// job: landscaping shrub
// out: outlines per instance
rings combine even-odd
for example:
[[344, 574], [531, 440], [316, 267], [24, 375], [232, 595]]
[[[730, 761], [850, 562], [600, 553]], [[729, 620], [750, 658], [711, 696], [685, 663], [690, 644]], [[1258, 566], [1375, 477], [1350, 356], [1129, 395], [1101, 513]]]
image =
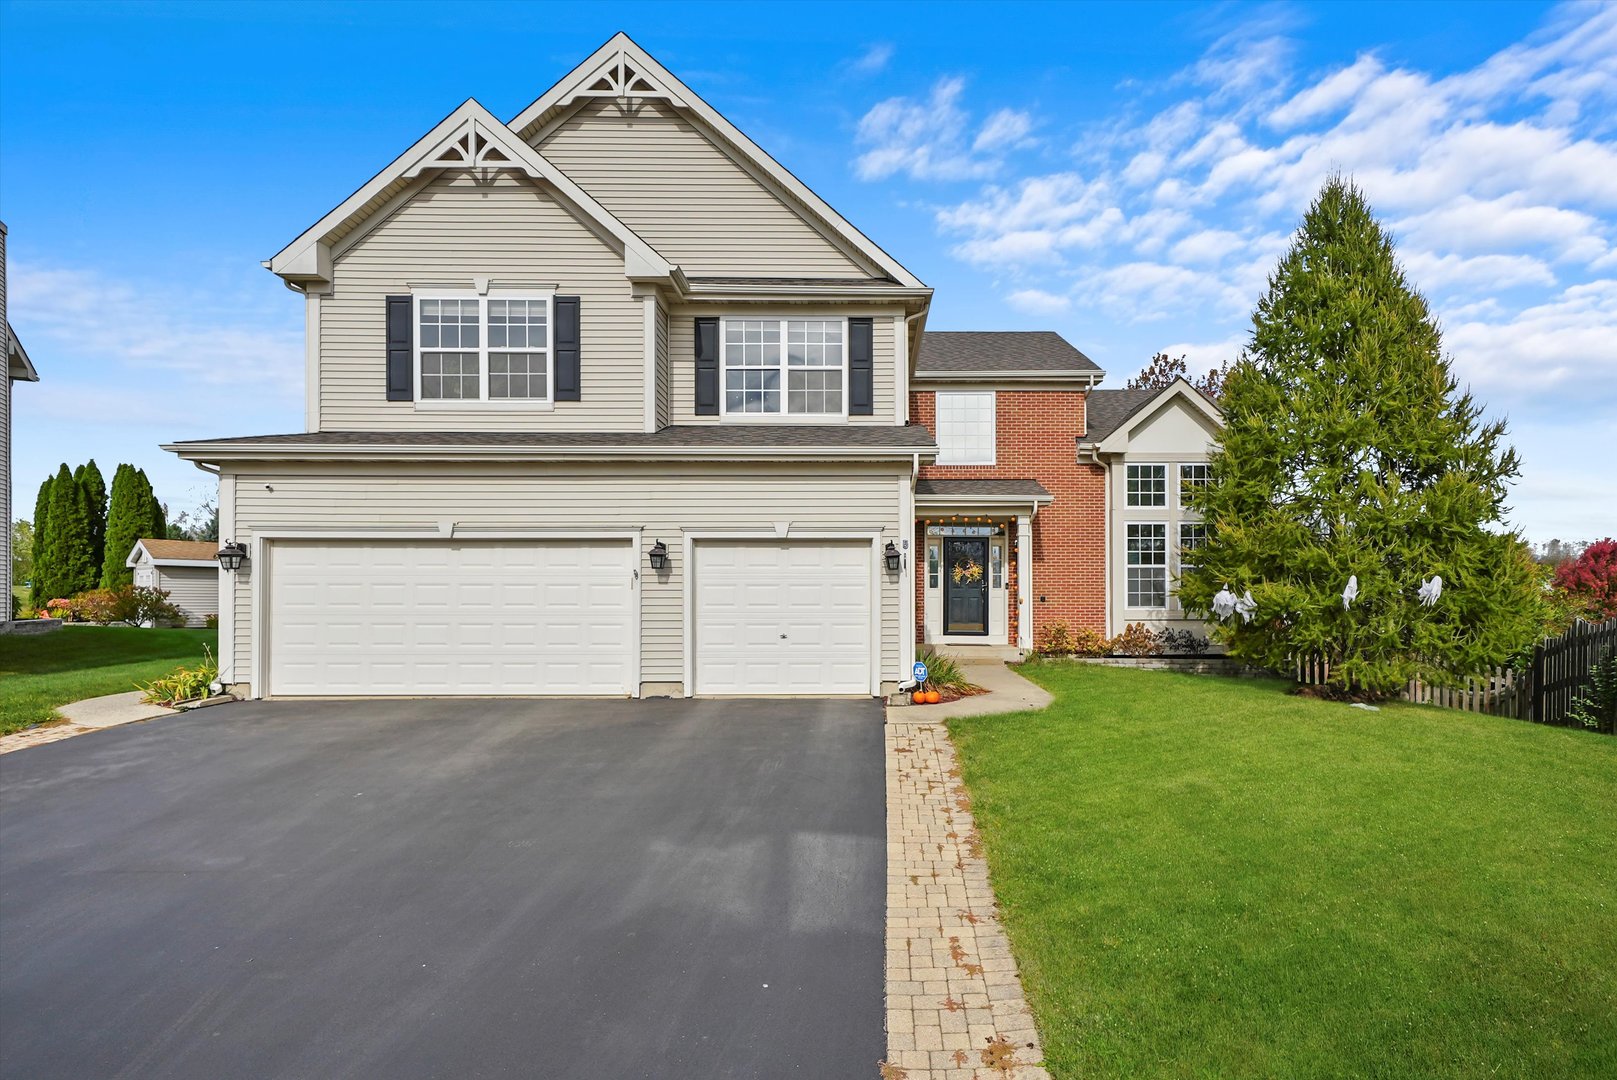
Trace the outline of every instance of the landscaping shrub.
[[918, 651], [918, 657], [928, 667], [928, 682], [932, 687], [941, 691], [953, 691], [962, 693], [978, 689], [975, 685], [966, 679], [958, 663], [952, 658], [939, 654], [929, 646], [923, 646]]
[[133, 626], [142, 626], [149, 623], [155, 626], [175, 625], [183, 622], [184, 616], [178, 607], [168, 601], [169, 591], [135, 586], [125, 586], [115, 591], [114, 621], [123, 622]]
[[1592, 681], [1590, 689], [1576, 697], [1567, 715], [1568, 719], [1592, 730], [1606, 734], [1617, 734], [1617, 652], [1609, 652], [1591, 666], [1589, 673]]
[[1035, 646], [1035, 650], [1039, 655], [1056, 656], [1071, 655], [1075, 652], [1076, 644], [1068, 624], [1061, 620], [1055, 620], [1044, 627]]
[[208, 614], [204, 616], [204, 629], [217, 630], [219, 625], [219, 616], [216, 614]]
[[118, 613], [119, 601], [118, 593], [111, 589], [94, 589], [81, 594], [70, 601], [77, 621], [82, 621], [106, 624], [119, 621]]
[[136, 687], [144, 692], [143, 700], [148, 703], [167, 705], [204, 698], [210, 694], [212, 685], [218, 678], [218, 663], [212, 652], [204, 647], [205, 658], [200, 666], [193, 668], [178, 668], [168, 675], [154, 680], [149, 684]]
[[1200, 656], [1206, 652], [1209, 646], [1208, 640], [1189, 629], [1165, 629], [1158, 632], [1156, 636], [1162, 652], [1167, 654]]
[[1163, 649], [1157, 635], [1142, 623], [1129, 623], [1123, 632], [1111, 639], [1109, 647], [1111, 653], [1121, 656], [1148, 656], [1159, 655]]

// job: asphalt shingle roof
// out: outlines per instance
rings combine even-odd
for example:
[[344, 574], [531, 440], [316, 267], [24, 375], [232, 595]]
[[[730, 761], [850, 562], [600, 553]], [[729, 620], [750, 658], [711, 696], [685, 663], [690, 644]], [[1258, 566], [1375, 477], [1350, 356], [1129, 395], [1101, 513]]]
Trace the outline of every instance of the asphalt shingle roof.
[[915, 490], [916, 496], [969, 497], [1017, 497], [1045, 499], [1052, 498], [1047, 489], [1036, 480], [1022, 479], [922, 479], [917, 481]]
[[216, 556], [218, 545], [210, 542], [189, 541], [151, 538], [141, 538], [139, 542], [153, 559], [168, 560], [183, 560], [212, 562]]
[[916, 373], [923, 377], [962, 372], [1036, 372], [1054, 375], [1101, 372], [1096, 364], [1058, 334], [1048, 331], [927, 331], [922, 335]]
[[1114, 432], [1145, 406], [1164, 392], [1162, 388], [1150, 389], [1098, 389], [1090, 391], [1086, 399], [1086, 411], [1087, 429], [1083, 442], [1099, 442]]

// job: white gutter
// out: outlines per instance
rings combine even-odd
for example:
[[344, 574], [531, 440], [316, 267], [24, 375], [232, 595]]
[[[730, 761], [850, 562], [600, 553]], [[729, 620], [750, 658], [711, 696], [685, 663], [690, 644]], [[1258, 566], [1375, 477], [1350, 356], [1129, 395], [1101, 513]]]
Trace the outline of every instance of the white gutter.
[[277, 460], [318, 458], [399, 460], [448, 458], [484, 460], [529, 459], [626, 459], [697, 458], [715, 460], [846, 459], [935, 458], [937, 450], [911, 447], [766, 447], [748, 448], [681, 446], [651, 447], [479, 445], [390, 446], [386, 445], [297, 443], [245, 446], [226, 444], [163, 444], [160, 448], [197, 463], [230, 460]]

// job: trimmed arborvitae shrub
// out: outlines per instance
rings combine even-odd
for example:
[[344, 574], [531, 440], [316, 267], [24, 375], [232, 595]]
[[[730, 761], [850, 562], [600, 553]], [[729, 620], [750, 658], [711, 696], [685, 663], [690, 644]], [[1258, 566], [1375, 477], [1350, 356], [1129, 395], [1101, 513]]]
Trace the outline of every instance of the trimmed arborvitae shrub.
[[[1238, 660], [1284, 671], [1299, 657], [1329, 660], [1331, 689], [1342, 695], [1372, 697], [1396, 692], [1413, 677], [1441, 683], [1506, 662], [1535, 639], [1543, 622], [1543, 578], [1522, 539], [1498, 526], [1518, 463], [1500, 422], [1484, 422], [1472, 396], [1458, 389], [1427, 302], [1406, 280], [1388, 238], [1357, 187], [1333, 177], [1316, 198], [1255, 311], [1251, 341], [1224, 385], [1220, 401], [1226, 424], [1211, 462], [1212, 481], [1190, 498], [1208, 522], [1208, 546], [1181, 582], [1178, 594], [1191, 610], [1210, 611], [1224, 586], [1241, 598], [1250, 590], [1253, 609], [1229, 614], [1213, 630]], [[1442, 578], [1441, 595], [1428, 606], [1416, 592], [1435, 575]], [[1356, 575], [1357, 598], [1345, 605], [1343, 591]]]
[[107, 488], [103, 477], [95, 461], [92, 459], [74, 471], [74, 479], [84, 492], [88, 516], [92, 553], [92, 562], [98, 577], [103, 562], [107, 511]]
[[150, 482], [143, 470], [137, 470], [143, 491], [145, 524], [142, 536], [158, 539], [168, 538], [167, 518], [163, 505], [157, 498]]
[[54, 598], [49, 591], [48, 572], [44, 561], [45, 539], [47, 534], [52, 490], [55, 478], [53, 474], [42, 482], [37, 495], [34, 516], [34, 553], [31, 576], [31, 603], [36, 610]]
[[142, 517], [143, 505], [138, 472], [129, 464], [119, 464], [112, 482], [100, 583], [103, 588], [113, 589], [132, 583], [133, 570], [124, 564], [137, 540], [141, 538], [146, 522]]
[[70, 597], [94, 587], [97, 576], [92, 559], [89, 513], [83, 492], [64, 463], [60, 467], [52, 485], [47, 532], [44, 538], [42, 558], [36, 558], [36, 580], [43, 576], [53, 597]]

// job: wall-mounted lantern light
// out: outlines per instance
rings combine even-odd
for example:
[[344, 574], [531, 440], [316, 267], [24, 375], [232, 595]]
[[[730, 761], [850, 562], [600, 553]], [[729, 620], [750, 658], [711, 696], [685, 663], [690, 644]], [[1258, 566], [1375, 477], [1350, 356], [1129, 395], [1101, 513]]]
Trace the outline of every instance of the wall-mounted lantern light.
[[886, 544], [884, 555], [887, 569], [894, 573], [900, 572], [902, 568], [902, 555], [894, 542], [890, 541]]
[[661, 571], [667, 566], [668, 550], [665, 544], [658, 539], [653, 545], [648, 554], [650, 566], [655, 571]]
[[247, 560], [247, 553], [244, 544], [227, 541], [225, 545], [216, 553], [216, 557], [222, 569], [228, 572], [236, 572]]

